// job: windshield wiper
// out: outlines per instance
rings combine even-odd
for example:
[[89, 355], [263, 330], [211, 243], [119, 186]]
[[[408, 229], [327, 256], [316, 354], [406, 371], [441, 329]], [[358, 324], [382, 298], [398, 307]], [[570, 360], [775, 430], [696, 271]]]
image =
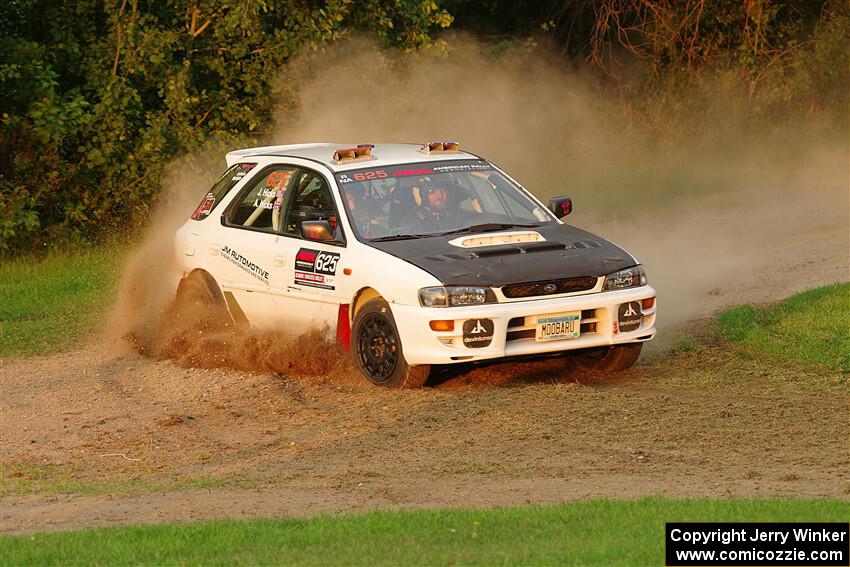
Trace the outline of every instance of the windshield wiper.
[[532, 228], [542, 226], [539, 224], [503, 223], [483, 223], [449, 231], [439, 234], [442, 236], [472, 232], [484, 232], [502, 230], [513, 228]]
[[415, 239], [424, 238], [437, 235], [431, 234], [397, 234], [395, 235], [389, 235], [375, 238], [368, 240], [371, 242], [382, 242], [398, 240]]

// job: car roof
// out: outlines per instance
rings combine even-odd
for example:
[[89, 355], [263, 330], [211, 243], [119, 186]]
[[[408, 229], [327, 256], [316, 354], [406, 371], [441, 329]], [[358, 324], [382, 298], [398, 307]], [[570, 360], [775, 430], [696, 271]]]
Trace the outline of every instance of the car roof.
[[465, 159], [482, 159], [476, 155], [462, 150], [428, 153], [420, 151], [423, 144], [406, 144], [398, 143], [374, 144], [371, 151], [372, 159], [360, 159], [338, 163], [333, 158], [335, 151], [339, 149], [354, 148], [364, 143], [310, 143], [249, 148], [229, 152], [226, 156], [228, 166], [249, 157], [295, 157], [319, 162], [334, 172], [409, 163]]

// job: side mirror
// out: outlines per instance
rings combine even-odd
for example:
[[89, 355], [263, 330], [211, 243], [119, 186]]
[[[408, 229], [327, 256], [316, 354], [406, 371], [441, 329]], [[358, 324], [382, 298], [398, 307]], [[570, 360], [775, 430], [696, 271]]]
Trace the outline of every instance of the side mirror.
[[302, 221], [300, 224], [300, 231], [302, 238], [313, 241], [328, 242], [335, 241], [334, 231], [328, 221], [322, 220], [313, 220], [311, 221]]
[[548, 204], [550, 211], [554, 213], [558, 218], [562, 218], [568, 215], [572, 212], [572, 202], [570, 198], [565, 196], [551, 197]]

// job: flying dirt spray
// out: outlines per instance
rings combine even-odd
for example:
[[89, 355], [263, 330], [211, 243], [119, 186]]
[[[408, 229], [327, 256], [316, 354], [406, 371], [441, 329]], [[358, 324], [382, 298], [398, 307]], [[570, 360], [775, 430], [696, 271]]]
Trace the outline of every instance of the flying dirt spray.
[[[846, 137], [795, 118], [757, 130], [746, 120], [747, 102], [719, 78], [693, 94], [697, 115], [683, 116], [676, 104], [635, 111], [642, 101], [628, 101], [608, 93], [591, 74], [560, 66], [558, 57], [541, 48], [495, 57], [469, 39], [453, 38], [447, 53], [396, 54], [357, 40], [341, 42], [330, 50], [305, 56], [294, 63], [280, 80], [281, 97], [298, 101], [279, 112], [273, 134], [254, 145], [332, 141], [344, 143], [403, 142], [450, 139], [500, 165], [542, 199], [561, 194], [571, 195], [577, 207], [568, 222], [615, 240], [640, 258], [659, 294], [660, 345], [686, 327], [685, 323], [704, 317], [727, 305], [778, 299], [811, 286], [848, 279], [848, 150]], [[258, 341], [228, 328], [225, 339], [210, 330], [192, 335], [165, 309], [174, 296], [175, 281], [162, 279], [162, 265], [173, 257], [172, 237], [224, 166], [221, 151], [191, 161], [197, 166], [187, 175], [184, 162], [176, 165], [151, 229], [126, 271], [118, 318], [123, 335], [129, 333], [156, 355], [171, 355], [177, 343], [184, 364], [198, 364], [212, 353], [245, 351], [245, 355], [226, 355], [216, 364], [259, 369], [305, 370], [304, 357], [289, 358], [284, 344], [279, 356], [265, 357], [248, 347]], [[276, 343], [273, 335], [263, 338], [267, 347]]]

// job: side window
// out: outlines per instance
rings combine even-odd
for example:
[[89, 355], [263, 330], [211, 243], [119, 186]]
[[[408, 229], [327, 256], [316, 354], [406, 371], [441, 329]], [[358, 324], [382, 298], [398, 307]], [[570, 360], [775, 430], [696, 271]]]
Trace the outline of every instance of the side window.
[[291, 197], [283, 226], [284, 233], [295, 235], [300, 235], [300, 222], [307, 220], [327, 220], [335, 230], [337, 226], [337, 214], [331, 192], [323, 177], [308, 171], [299, 170], [294, 177]]
[[286, 196], [291, 190], [295, 176], [295, 168], [281, 166], [262, 174], [258, 181], [248, 186], [237, 198], [233, 206], [228, 212], [226, 219], [228, 224], [273, 232], [280, 232], [283, 206]]
[[227, 193], [246, 175], [256, 166], [256, 163], [238, 163], [228, 168], [219, 178], [203, 199], [191, 216], [192, 220], [202, 220], [208, 217]]

